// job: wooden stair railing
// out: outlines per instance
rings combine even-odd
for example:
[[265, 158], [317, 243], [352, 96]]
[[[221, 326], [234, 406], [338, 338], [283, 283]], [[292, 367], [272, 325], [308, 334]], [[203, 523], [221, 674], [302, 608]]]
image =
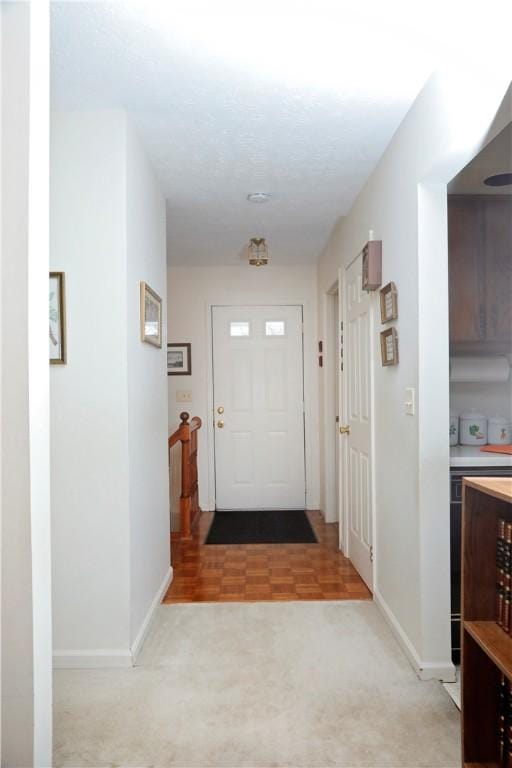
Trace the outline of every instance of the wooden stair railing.
[[197, 443], [197, 433], [202, 424], [201, 419], [197, 417], [192, 418], [189, 423], [189, 413], [183, 411], [180, 415], [181, 425], [168, 439], [169, 461], [171, 448], [180, 441], [182, 445], [181, 481], [180, 510], [180, 537], [185, 540], [191, 539], [193, 527], [197, 522], [201, 513], [198, 497]]

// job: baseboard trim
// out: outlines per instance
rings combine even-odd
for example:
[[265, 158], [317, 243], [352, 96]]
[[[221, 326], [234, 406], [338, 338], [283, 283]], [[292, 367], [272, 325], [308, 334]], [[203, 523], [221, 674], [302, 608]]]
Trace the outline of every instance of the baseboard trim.
[[53, 654], [53, 668], [58, 669], [117, 668], [131, 667], [135, 665], [156, 611], [173, 577], [173, 570], [170, 566], [152, 602], [132, 645], [131, 649], [83, 649], [71, 650], [65, 649], [55, 650]]
[[131, 652], [127, 649], [86, 649], [70, 650], [64, 649], [54, 651], [53, 656], [53, 668], [58, 669], [108, 668], [125, 668], [133, 665]]
[[386, 602], [377, 588], [374, 588], [374, 601], [397, 640], [401, 648], [416, 674], [422, 680], [429, 680], [433, 679], [440, 680], [444, 682], [454, 682], [456, 679], [455, 667], [451, 661], [444, 663], [424, 661], [420, 659], [414, 647], [394, 614]]
[[155, 595], [146, 615], [131, 647], [132, 663], [136, 664], [147, 634], [153, 620], [155, 612], [162, 600], [173, 578], [173, 568], [170, 566], [160, 586]]

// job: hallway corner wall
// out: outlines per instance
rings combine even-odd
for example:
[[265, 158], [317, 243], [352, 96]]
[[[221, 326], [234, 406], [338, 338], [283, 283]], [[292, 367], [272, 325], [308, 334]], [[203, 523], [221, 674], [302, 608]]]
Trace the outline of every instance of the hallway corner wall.
[[[126, 155], [127, 159], [127, 293], [128, 409], [130, 527], [130, 645], [139, 644], [145, 621], [155, 596], [164, 589], [170, 578], [170, 514], [167, 436], [167, 384], [166, 361], [167, 317], [166, 233], [165, 200], [145, 151], [132, 126], [128, 122]], [[162, 349], [140, 342], [140, 283], [143, 279], [162, 299]]]
[[51, 149], [51, 268], [66, 273], [67, 364], [51, 367], [51, 453], [55, 663], [60, 666], [130, 666], [133, 661], [133, 646], [139, 644], [155, 603], [170, 574], [168, 481], [166, 436], [167, 406], [164, 345], [161, 349], [140, 342], [140, 280], [144, 280], [165, 299], [165, 206], [153, 172], [124, 111], [61, 111], [52, 114]]
[[1, 527], [1, 695], [1, 764], [13, 768], [51, 765], [52, 759], [51, 579], [49, 474], [48, 469], [49, 416], [47, 328], [40, 320], [48, 310], [48, 175], [49, 3], [4, 2], [0, 7], [2, 81], [1, 86], [1, 202], [0, 325], [2, 329], [0, 356], [1, 429], [0, 433]]
[[129, 619], [129, 587], [128, 396], [126, 338], [127, 295], [126, 290], [125, 155], [126, 118], [122, 112], [61, 112], [51, 114], [51, 270], [65, 272], [66, 302], [67, 363], [51, 368], [51, 463], [54, 620], [54, 647], [60, 655], [106, 649], [119, 654], [128, 653]]
[[[396, 367], [381, 366], [379, 336], [381, 329], [378, 290], [371, 296], [374, 307], [373, 350], [375, 409], [374, 477], [375, 481], [375, 599], [420, 677], [453, 677], [450, 644], [449, 501], [449, 450], [447, 429], [449, 405], [448, 354], [446, 183], [469, 161], [488, 136], [488, 132], [507, 86], [505, 75], [468, 69], [450, 68], [434, 74], [420, 93], [349, 212], [339, 219], [318, 265], [318, 296], [319, 306], [341, 267], [346, 267], [362, 249], [371, 231], [383, 244], [382, 286], [392, 280], [397, 285], [399, 314], [396, 323], [400, 361]], [[416, 416], [404, 414], [405, 387], [413, 387], [416, 393]], [[319, 313], [320, 336], [324, 333], [324, 315]], [[319, 371], [319, 387], [324, 387], [324, 370]], [[321, 440], [326, 426], [321, 418]]]

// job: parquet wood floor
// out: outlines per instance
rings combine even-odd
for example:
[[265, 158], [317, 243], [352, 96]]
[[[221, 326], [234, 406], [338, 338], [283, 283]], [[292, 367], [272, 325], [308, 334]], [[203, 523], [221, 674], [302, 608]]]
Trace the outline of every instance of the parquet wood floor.
[[164, 598], [163, 603], [246, 601], [371, 599], [370, 592], [350, 562], [338, 549], [338, 524], [325, 524], [320, 512], [307, 512], [318, 539], [318, 544], [230, 545], [207, 545], [203, 543], [213, 518], [213, 513], [203, 513], [192, 541], [186, 544], [173, 539], [171, 549], [174, 578]]

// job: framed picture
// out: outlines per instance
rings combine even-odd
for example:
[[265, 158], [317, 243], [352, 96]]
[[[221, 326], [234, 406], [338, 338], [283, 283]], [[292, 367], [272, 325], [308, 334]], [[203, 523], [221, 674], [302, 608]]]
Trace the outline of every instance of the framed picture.
[[162, 347], [162, 300], [143, 280], [140, 284], [140, 314], [141, 340], [160, 348]]
[[66, 329], [65, 306], [65, 277], [63, 272], [49, 272], [49, 358], [50, 364], [66, 364]]
[[382, 324], [398, 319], [397, 289], [394, 283], [390, 282], [385, 287], [380, 290], [380, 302], [381, 320]]
[[382, 366], [390, 366], [397, 365], [399, 360], [398, 349], [398, 336], [395, 328], [390, 328], [380, 333]]
[[167, 371], [168, 375], [191, 375], [191, 343], [167, 343]]

